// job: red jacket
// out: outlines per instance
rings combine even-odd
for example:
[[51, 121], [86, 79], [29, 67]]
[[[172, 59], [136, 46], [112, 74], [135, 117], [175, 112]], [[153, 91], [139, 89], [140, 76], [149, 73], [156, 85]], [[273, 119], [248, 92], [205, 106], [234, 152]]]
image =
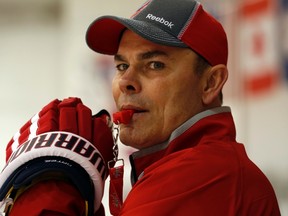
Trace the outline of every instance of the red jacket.
[[[228, 106], [202, 112], [190, 119], [172, 133], [169, 141], [137, 152], [131, 155], [132, 173], [134, 184], [122, 207], [121, 216], [162, 216], [173, 215], [182, 216], [186, 215], [201, 216], [217, 215], [226, 216], [279, 216], [280, 212], [274, 191], [269, 181], [256, 165], [247, 157], [244, 146], [235, 141], [236, 134], [233, 119]], [[33, 216], [58, 215], [54, 212], [61, 212], [65, 215], [81, 215], [84, 207], [79, 193], [68, 185], [61, 190], [54, 186], [52, 181], [34, 186], [29, 193], [23, 193], [19, 198], [20, 202], [13, 207], [10, 215], [14, 216], [13, 212], [24, 212], [31, 207], [37, 213], [26, 215]], [[40, 214], [44, 207], [49, 210], [47, 214]], [[103, 212], [95, 215], [101, 216]], [[59, 195], [61, 199], [56, 199]]]
[[235, 141], [236, 133], [232, 116], [228, 107], [221, 107], [198, 114], [189, 120], [173, 132], [168, 142], [134, 153], [131, 157], [133, 176], [135, 183], [125, 202], [121, 212], [121, 216], [161, 216], [172, 215], [183, 216], [187, 215], [200, 216], [219, 215], [224, 216], [234, 216], [238, 215], [249, 216], [279, 216], [280, 214], [278, 205], [273, 188], [268, 180], [256, 165], [248, 158], [243, 145]]

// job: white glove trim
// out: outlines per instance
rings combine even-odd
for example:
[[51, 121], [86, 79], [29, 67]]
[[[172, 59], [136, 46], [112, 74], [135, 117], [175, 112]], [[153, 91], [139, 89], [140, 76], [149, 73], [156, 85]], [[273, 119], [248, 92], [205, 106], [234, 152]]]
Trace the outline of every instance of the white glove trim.
[[[39, 157], [48, 156], [58, 156], [62, 157], [67, 158], [77, 163], [86, 170], [90, 177], [94, 185], [94, 194], [95, 198], [94, 203], [94, 211], [98, 210], [100, 206], [103, 194], [104, 184], [103, 178], [106, 174], [105, 163], [100, 153], [92, 143], [85, 139], [75, 134], [67, 132], [58, 131], [54, 132], [50, 132], [41, 134], [37, 136], [32, 139], [27, 141], [21, 145], [19, 147], [10, 157], [0, 176], [0, 191], [5, 182], [14, 171], [19, 167], [29, 161]], [[67, 141], [71, 141], [71, 138], [76, 140], [72, 144], [67, 145]], [[85, 155], [88, 151], [86, 150], [90, 150], [90, 154]], [[61, 141], [60, 137], [65, 139]]]

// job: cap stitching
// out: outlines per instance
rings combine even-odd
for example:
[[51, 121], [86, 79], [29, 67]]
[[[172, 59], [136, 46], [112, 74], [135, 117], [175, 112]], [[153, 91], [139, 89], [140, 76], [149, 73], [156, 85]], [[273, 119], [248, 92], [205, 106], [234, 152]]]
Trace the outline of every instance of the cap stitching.
[[196, 2], [196, 4], [190, 16], [186, 22], [186, 23], [183, 27], [179, 33], [177, 37], [178, 37], [180, 40], [190, 25], [191, 23], [194, 19], [195, 15], [196, 15], [198, 10], [200, 7], [200, 3], [198, 2]]

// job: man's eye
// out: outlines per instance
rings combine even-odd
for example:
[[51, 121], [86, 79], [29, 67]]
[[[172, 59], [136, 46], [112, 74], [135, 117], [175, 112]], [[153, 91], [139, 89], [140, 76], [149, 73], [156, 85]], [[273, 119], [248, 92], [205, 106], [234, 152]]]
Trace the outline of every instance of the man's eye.
[[163, 64], [165, 63], [159, 62], [151, 62], [150, 64], [150, 68], [156, 70], [163, 69], [165, 65]]
[[129, 66], [126, 64], [120, 64], [116, 65], [117, 70], [119, 71], [123, 71], [127, 70]]

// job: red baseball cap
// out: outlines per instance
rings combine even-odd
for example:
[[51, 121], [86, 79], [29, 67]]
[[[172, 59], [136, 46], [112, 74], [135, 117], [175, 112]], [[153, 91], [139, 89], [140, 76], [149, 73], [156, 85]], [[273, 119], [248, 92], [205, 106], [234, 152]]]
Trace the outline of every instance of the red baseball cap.
[[188, 47], [203, 57], [213, 66], [219, 64], [227, 65], [228, 53], [228, 46], [226, 34], [221, 24], [215, 18], [205, 11], [200, 3], [194, 0], [148, 0], [129, 18], [125, 18], [114, 16], [102, 16], [96, 19], [89, 27], [86, 34], [86, 42], [91, 49], [99, 53], [111, 55], [116, 55], [122, 34], [125, 29], [129, 29], [144, 38], [152, 42], [168, 46], [183, 47]]

